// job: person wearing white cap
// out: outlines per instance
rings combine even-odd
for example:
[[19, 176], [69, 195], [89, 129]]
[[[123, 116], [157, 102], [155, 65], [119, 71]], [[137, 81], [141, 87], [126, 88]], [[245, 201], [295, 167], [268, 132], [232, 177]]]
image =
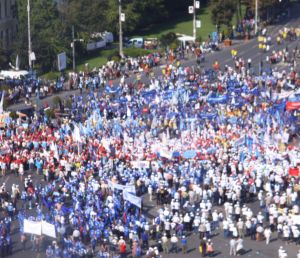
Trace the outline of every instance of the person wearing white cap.
[[178, 239], [176, 235], [177, 234], [173, 234], [170, 240], [171, 244], [171, 252], [174, 252], [174, 250], [176, 254], [178, 250], [177, 244], [178, 242]]

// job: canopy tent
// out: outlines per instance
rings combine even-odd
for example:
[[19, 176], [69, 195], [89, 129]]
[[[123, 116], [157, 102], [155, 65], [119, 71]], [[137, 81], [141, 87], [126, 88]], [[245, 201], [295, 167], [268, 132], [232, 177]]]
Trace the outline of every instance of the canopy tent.
[[186, 42], [194, 42], [195, 40], [195, 38], [191, 36], [183, 35], [179, 37], [178, 38], [179, 42], [180, 41], [184, 48], [185, 48], [186, 44]]

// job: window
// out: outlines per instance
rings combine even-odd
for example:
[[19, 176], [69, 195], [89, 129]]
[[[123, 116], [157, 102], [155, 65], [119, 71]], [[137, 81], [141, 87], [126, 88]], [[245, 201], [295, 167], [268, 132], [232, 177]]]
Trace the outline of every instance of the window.
[[0, 2], [0, 20], [2, 17], [2, 2]]

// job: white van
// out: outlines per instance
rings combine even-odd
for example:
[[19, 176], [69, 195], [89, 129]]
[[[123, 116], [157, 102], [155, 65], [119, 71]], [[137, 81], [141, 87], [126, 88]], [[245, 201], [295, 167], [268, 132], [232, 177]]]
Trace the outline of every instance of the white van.
[[127, 47], [131, 47], [142, 48], [144, 47], [144, 39], [142, 38], [134, 38], [130, 39], [127, 43]]

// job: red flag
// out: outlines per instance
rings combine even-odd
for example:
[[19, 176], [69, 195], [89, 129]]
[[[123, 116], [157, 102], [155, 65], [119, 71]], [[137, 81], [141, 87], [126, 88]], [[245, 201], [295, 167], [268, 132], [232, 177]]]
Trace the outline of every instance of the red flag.
[[290, 111], [294, 110], [298, 110], [296, 109], [300, 110], [300, 102], [287, 102], [286, 105], [286, 110]]
[[298, 176], [299, 174], [299, 169], [296, 167], [292, 168], [289, 168], [289, 175], [292, 176]]

